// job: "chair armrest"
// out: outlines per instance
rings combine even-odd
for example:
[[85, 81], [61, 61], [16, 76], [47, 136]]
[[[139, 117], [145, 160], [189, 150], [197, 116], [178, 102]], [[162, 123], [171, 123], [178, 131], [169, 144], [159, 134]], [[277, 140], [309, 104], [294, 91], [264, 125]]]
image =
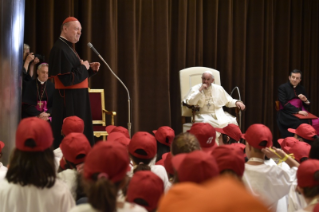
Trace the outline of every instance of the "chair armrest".
[[111, 116], [111, 125], [114, 125], [114, 116], [116, 116], [116, 112], [114, 111], [110, 111], [103, 109], [103, 111], [102, 109], [103, 113]]
[[[183, 101], [182, 104], [188, 108], [192, 110], [192, 123], [195, 123], [195, 116], [196, 112], [200, 110], [200, 107], [197, 105], [190, 105], [186, 103]], [[185, 120], [183, 120], [181, 121], [185, 123]]]
[[116, 112], [114, 111], [110, 111], [103, 109], [103, 113], [107, 114], [108, 115], [115, 116], [116, 114]]
[[194, 112], [195, 110], [195, 112], [200, 110], [200, 107], [197, 105], [190, 105], [186, 103], [184, 101], [182, 102], [183, 106], [185, 106], [190, 109]]

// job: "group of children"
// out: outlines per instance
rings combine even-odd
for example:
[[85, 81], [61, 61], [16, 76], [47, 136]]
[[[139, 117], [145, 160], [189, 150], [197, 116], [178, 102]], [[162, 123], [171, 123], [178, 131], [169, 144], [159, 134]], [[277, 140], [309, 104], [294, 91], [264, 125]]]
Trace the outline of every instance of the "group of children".
[[[281, 149], [273, 147], [273, 138], [270, 129], [262, 124], [252, 124], [243, 135], [237, 125], [230, 124], [223, 128], [215, 128], [206, 123], [195, 123], [188, 132], [176, 135], [173, 129], [165, 125], [150, 133], [142, 131], [136, 132], [131, 139], [126, 128], [118, 126], [107, 126], [106, 130], [109, 134], [106, 141], [100, 141], [91, 147], [87, 138], [83, 134], [84, 122], [76, 116], [70, 116], [64, 120], [61, 132], [64, 137], [58, 149], [52, 150], [53, 135], [49, 123], [36, 117], [23, 119], [18, 126], [16, 134], [15, 148], [11, 154], [7, 168], [0, 163], [0, 212], [40, 212], [44, 211], [67, 212], [123, 212], [134, 211], [138, 212], [149, 211], [169, 212], [182, 211], [271, 211], [283, 212], [298, 211], [319, 211], [319, 139], [312, 125], [302, 124], [296, 129], [289, 129], [296, 136], [278, 140]], [[220, 133], [220, 137], [216, 139], [216, 131]], [[0, 141], [0, 153], [4, 145]]]

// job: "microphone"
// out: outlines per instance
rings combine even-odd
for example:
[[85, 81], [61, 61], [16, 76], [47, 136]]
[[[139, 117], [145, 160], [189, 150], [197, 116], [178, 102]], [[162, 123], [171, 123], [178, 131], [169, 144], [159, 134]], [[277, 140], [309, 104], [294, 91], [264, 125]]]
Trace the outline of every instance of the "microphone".
[[131, 138], [131, 128], [130, 111], [130, 100], [131, 102], [129, 91], [125, 84], [122, 81], [113, 71], [103, 58], [93, 46], [90, 42], [86, 45], [94, 51], [105, 64], [111, 72], [116, 78], [117, 79], [118, 79], [121, 84], [122, 84], [126, 91], [128, 96], [128, 127], [129, 135]]
[[93, 50], [99, 57], [100, 55], [97, 50], [93, 47], [93, 46], [90, 42], [86, 45]]

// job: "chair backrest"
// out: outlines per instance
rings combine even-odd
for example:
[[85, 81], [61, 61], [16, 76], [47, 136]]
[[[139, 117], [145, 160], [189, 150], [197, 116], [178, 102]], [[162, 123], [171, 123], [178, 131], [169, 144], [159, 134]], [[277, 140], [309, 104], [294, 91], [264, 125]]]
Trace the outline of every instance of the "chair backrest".
[[[180, 70], [179, 74], [180, 78], [180, 84], [181, 98], [181, 102], [186, 96], [190, 90], [194, 85], [199, 84], [202, 82], [201, 75], [206, 71], [210, 71], [213, 73], [214, 77], [214, 84], [220, 85], [220, 75], [219, 71], [211, 68], [203, 67], [189, 67], [191, 68], [187, 68]], [[192, 116], [192, 114], [191, 110], [181, 104], [182, 109], [181, 112], [182, 116]]]
[[105, 115], [104, 117], [103, 110], [105, 110], [104, 90], [105, 89], [90, 89], [89, 87], [89, 96], [91, 109], [93, 124], [102, 124], [102, 126], [105, 126], [106, 124]]

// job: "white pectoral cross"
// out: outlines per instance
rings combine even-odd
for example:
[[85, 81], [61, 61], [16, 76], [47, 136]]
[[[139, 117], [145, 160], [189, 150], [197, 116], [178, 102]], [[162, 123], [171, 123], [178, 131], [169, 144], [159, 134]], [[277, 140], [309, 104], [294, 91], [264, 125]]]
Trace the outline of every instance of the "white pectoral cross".
[[43, 103], [40, 101], [38, 103], [40, 110], [42, 107]]

